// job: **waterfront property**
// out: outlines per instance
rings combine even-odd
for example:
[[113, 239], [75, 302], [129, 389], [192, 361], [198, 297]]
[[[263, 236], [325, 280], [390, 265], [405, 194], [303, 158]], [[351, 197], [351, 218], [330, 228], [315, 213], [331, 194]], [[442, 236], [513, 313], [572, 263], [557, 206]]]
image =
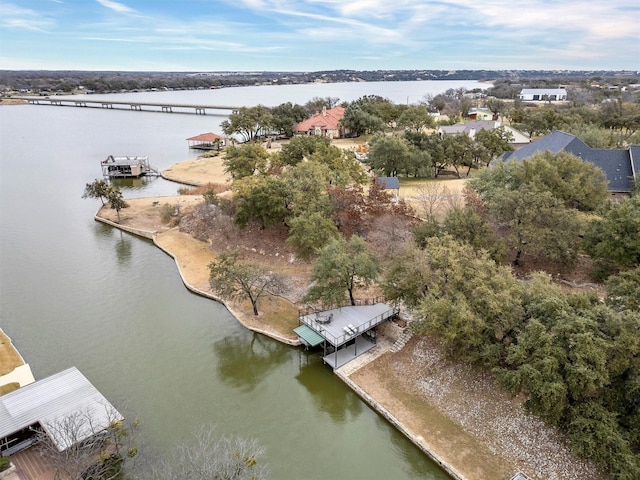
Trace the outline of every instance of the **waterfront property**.
[[345, 111], [344, 107], [338, 106], [330, 109], [323, 108], [322, 112], [318, 113], [303, 121], [295, 125], [294, 129], [297, 134], [318, 135], [333, 138], [341, 138], [345, 136], [345, 130], [340, 121], [344, 118]]
[[149, 163], [148, 157], [144, 156], [113, 156], [111, 155], [101, 162], [103, 176], [114, 177], [139, 177], [145, 175], [159, 175], [159, 171]]
[[[8, 457], [33, 445], [39, 432], [45, 432], [59, 451], [63, 452], [68, 448], [108, 428], [113, 420], [121, 420], [122, 416], [76, 367], [71, 368], [30, 384], [0, 397], [0, 452], [3, 457]], [[90, 417], [91, 422], [85, 422], [72, 431], [58, 427], [74, 421], [80, 414]]]
[[361, 355], [375, 346], [376, 336], [375, 327], [388, 320], [398, 317], [399, 309], [380, 302], [368, 305], [345, 306], [323, 311], [310, 311], [299, 315], [301, 326], [297, 327], [294, 331], [308, 348], [323, 345], [323, 361], [336, 369]]
[[206, 150], [219, 150], [226, 145], [226, 139], [220, 135], [210, 132], [202, 134], [188, 138], [189, 148], [193, 149]]

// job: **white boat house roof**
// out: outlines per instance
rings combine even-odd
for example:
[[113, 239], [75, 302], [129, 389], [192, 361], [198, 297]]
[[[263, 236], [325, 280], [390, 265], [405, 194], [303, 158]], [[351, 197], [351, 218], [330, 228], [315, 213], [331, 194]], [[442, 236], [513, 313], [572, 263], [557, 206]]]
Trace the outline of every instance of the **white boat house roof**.
[[[73, 367], [15, 390], [0, 397], [0, 440], [27, 428], [39, 425], [51, 438], [59, 450], [63, 451], [74, 444], [86, 439], [110, 426], [111, 421], [123, 418], [119, 413], [77, 368]], [[70, 419], [76, 419], [78, 415], [87, 415], [91, 420], [91, 426], [87, 422], [74, 433], [73, 439], [63, 433], [62, 429], [54, 427]]]

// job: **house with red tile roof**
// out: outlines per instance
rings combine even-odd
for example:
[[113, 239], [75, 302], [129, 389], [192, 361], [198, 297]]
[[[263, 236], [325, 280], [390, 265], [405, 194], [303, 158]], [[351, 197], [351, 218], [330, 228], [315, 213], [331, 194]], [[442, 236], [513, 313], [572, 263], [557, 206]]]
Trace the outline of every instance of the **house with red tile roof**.
[[294, 130], [296, 134], [318, 135], [327, 136], [331, 138], [340, 138], [344, 136], [345, 131], [340, 122], [344, 117], [345, 110], [344, 107], [338, 106], [330, 109], [323, 108], [323, 110], [315, 115], [295, 125]]

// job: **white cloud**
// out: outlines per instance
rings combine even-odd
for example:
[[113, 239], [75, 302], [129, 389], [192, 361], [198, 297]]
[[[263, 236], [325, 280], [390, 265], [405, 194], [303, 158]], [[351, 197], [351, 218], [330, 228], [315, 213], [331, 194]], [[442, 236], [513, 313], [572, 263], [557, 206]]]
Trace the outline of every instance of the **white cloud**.
[[96, 0], [99, 4], [107, 8], [119, 13], [134, 13], [135, 10], [121, 3], [110, 0]]
[[27, 9], [11, 4], [0, 4], [0, 25], [5, 28], [27, 30], [41, 32], [46, 32], [52, 23], [49, 19], [33, 10]]

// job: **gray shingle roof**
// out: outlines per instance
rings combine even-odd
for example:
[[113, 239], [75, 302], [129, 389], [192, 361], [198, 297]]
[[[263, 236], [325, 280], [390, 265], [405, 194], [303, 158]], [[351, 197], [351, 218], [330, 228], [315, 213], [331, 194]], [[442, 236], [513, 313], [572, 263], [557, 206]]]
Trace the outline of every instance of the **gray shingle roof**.
[[[567, 133], [556, 130], [533, 142], [515, 151], [505, 153], [502, 158], [505, 161], [515, 160], [521, 161], [538, 153], [546, 151], [557, 154], [563, 151], [574, 155], [601, 168], [604, 172], [609, 182], [608, 189], [612, 192], [630, 192], [632, 188], [632, 180], [634, 176], [634, 166], [640, 166], [640, 146], [633, 146], [628, 149], [593, 149], [575, 136]], [[636, 167], [635, 176], [639, 173]]]
[[376, 180], [377, 185], [385, 189], [400, 189], [399, 177], [377, 177]]

